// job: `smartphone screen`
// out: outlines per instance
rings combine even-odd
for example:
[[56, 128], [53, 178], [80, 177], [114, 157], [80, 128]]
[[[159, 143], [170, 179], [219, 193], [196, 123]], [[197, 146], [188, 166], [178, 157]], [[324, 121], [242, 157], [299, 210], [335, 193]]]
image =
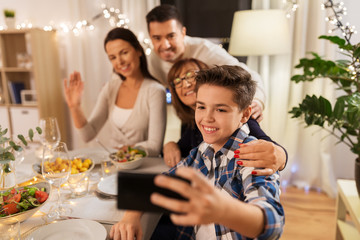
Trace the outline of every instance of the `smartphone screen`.
[[[154, 184], [154, 177], [159, 174], [140, 173], [126, 172], [120, 171], [122, 172], [118, 172], [118, 185], [117, 208], [122, 209], [137, 210], [147, 212], [159, 212], [168, 214], [172, 212], [168, 210], [158, 206], [151, 203], [150, 199], [150, 195], [155, 192], [156, 192], [168, 197], [183, 200], [187, 200], [177, 193], [172, 191], [168, 189], [160, 188]], [[188, 180], [181, 178], [175, 175], [166, 175], [185, 181], [189, 184]]]

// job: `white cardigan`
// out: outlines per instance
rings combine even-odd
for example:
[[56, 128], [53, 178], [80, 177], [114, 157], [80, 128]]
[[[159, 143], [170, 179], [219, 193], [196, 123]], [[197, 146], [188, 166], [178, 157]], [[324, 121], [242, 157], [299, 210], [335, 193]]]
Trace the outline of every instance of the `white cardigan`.
[[166, 126], [166, 92], [164, 87], [159, 83], [150, 79], [144, 79], [140, 89], [131, 114], [121, 129], [116, 126], [109, 115], [112, 114], [115, 104], [118, 91], [123, 81], [119, 77], [115, 77], [105, 84], [100, 93], [98, 99], [89, 119], [87, 124], [79, 130], [80, 135], [85, 142], [90, 141], [94, 139], [108, 119], [109, 120], [112, 133], [110, 137], [111, 147], [118, 147], [121, 145], [132, 145], [139, 146], [147, 150], [149, 156], [159, 156], [162, 148]]

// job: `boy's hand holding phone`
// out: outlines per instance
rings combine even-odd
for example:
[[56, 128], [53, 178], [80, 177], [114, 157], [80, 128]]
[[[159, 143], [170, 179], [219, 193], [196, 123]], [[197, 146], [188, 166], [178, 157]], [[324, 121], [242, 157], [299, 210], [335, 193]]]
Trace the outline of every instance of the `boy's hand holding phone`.
[[[151, 196], [151, 202], [157, 205], [180, 214], [171, 214], [170, 217], [174, 224], [183, 226], [190, 225], [206, 224], [216, 222], [223, 217], [220, 215], [226, 213], [225, 209], [226, 205], [223, 201], [228, 195], [222, 193], [217, 189], [198, 171], [192, 168], [183, 167], [176, 170], [176, 175], [181, 177], [190, 181], [191, 185], [180, 180], [175, 179], [162, 175], [157, 175], [154, 181], [156, 185], [176, 192], [189, 200], [187, 201], [173, 199], [163, 196], [157, 193], [153, 193]], [[216, 215], [216, 220], [212, 217]]]

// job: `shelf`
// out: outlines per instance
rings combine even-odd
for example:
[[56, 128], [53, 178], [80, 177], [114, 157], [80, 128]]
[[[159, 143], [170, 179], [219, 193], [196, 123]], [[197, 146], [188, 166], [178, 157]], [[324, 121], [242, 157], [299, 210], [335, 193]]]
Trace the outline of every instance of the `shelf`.
[[34, 70], [32, 69], [25, 68], [11, 67], [7, 67], [5, 68], [4, 68], [0, 71], [9, 72], [31, 72]]
[[[66, 108], [62, 93], [62, 81], [59, 58], [58, 43], [56, 36], [56, 31], [46, 31], [36, 28], [31, 29], [23, 29], [19, 30], [15, 29], [0, 31], [0, 50], [1, 54], [0, 81], [0, 88], [4, 102], [0, 104], [2, 113], [0, 120], [0, 124], [5, 125], [9, 128], [9, 134], [21, 133], [29, 128], [34, 128], [38, 123], [40, 118], [53, 117], [57, 118], [61, 134], [62, 140], [69, 145], [70, 141], [68, 136], [67, 117]], [[18, 92], [22, 90], [32, 90], [34, 97], [36, 94], [36, 103], [31, 105], [27, 104], [15, 104], [18, 100]], [[18, 86], [15, 97], [14, 85]], [[30, 102], [34, 100], [28, 99]]]
[[360, 234], [354, 226], [346, 222], [339, 220], [337, 220], [337, 225], [341, 234], [341, 237], [345, 240], [349, 240], [360, 239]]
[[[336, 214], [337, 220], [337, 228], [336, 239], [360, 239], [360, 198], [356, 188], [355, 181], [353, 180], [345, 180], [339, 179], [341, 180], [337, 180], [338, 187], [337, 204]], [[350, 216], [352, 222], [349, 223], [345, 221], [347, 212]]]

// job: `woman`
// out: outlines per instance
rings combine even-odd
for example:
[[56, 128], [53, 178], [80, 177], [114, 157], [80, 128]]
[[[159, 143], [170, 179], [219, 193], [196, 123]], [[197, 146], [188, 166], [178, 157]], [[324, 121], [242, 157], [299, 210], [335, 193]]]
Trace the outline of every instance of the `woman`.
[[95, 106], [89, 119], [86, 118], [81, 107], [81, 100], [84, 83], [81, 79], [80, 73], [76, 71], [70, 75], [69, 79], [64, 79], [66, 101], [70, 110], [73, 121], [83, 140], [87, 142], [94, 139], [108, 119], [111, 127], [111, 145], [115, 148], [119, 148], [124, 145], [141, 147], [147, 151], [149, 156], [158, 156], [161, 150], [166, 126], [166, 115], [165, 88], [152, 77], [148, 71], [146, 59], [143, 49], [136, 37], [130, 30], [122, 28], [115, 28], [108, 33], [104, 41], [105, 50], [116, 74], [116, 77], [107, 82], [101, 91]]
[[[181, 139], [177, 142], [169, 142], [165, 144], [163, 150], [164, 160], [167, 165], [171, 167], [175, 166], [182, 158], [187, 156], [191, 149], [199, 145], [202, 141], [202, 137], [200, 132], [195, 125], [195, 109], [196, 95], [194, 91], [195, 87], [195, 73], [201, 69], [208, 68], [206, 64], [196, 59], [191, 58], [189, 59], [183, 59], [175, 63], [170, 70], [168, 74], [168, 82], [172, 96], [173, 104], [177, 114], [182, 123], [181, 132]], [[241, 160], [237, 163], [246, 166], [260, 167], [265, 168], [252, 173], [256, 175], [268, 175], [272, 174], [276, 171], [285, 167], [287, 156], [285, 149], [275, 144], [261, 129], [256, 120], [250, 118], [247, 123], [249, 128], [249, 135], [254, 136], [260, 140], [249, 143], [239, 151], [238, 156], [241, 159], [248, 159], [252, 161]]]

